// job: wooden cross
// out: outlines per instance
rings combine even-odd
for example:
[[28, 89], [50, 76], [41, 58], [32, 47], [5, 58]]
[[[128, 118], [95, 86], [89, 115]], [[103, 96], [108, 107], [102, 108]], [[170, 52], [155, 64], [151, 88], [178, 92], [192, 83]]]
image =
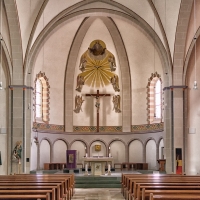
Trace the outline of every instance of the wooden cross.
[[108, 96], [112, 96], [109, 94], [99, 94], [99, 90], [98, 89], [96, 94], [86, 94], [86, 96], [94, 96], [96, 98], [96, 102], [95, 106], [97, 107], [97, 132], [99, 132], [99, 110], [100, 106], [99, 99], [101, 97]]

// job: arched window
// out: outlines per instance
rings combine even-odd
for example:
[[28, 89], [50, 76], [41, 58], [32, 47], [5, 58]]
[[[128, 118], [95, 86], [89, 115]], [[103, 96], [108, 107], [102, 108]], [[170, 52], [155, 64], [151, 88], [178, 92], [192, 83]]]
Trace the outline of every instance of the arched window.
[[35, 112], [34, 114], [36, 123], [37, 122], [43, 122], [48, 123], [49, 121], [49, 85], [48, 80], [45, 74], [45, 73], [38, 72], [40, 73], [36, 75], [35, 84], [35, 94], [34, 98], [35, 102]]
[[37, 79], [36, 84], [36, 92], [35, 99], [36, 99], [35, 103], [36, 101], [35, 105], [36, 109], [35, 112], [36, 118], [41, 118], [42, 120], [42, 83], [40, 79]]
[[155, 104], [154, 117], [157, 119], [161, 119], [161, 81], [159, 79], [156, 81], [155, 88]]
[[158, 123], [162, 122], [162, 81], [159, 74], [156, 72], [154, 73], [152, 73], [152, 74], [148, 81], [147, 91], [148, 95], [147, 102], [148, 100], [148, 123], [152, 124], [153, 123]]

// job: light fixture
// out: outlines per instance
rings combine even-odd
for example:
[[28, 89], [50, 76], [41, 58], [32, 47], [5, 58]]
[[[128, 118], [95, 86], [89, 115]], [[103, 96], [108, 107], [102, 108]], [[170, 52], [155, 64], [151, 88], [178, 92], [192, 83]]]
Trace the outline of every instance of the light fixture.
[[196, 39], [197, 41], [196, 32], [196, 17], [195, 13], [196, 15], [195, 10], [195, 0], [194, 1], [194, 44], [195, 50], [194, 48], [195, 58], [195, 67], [194, 65], [195, 69], [195, 80], [193, 85], [193, 89], [196, 90], [198, 89], [198, 87], [196, 79]]

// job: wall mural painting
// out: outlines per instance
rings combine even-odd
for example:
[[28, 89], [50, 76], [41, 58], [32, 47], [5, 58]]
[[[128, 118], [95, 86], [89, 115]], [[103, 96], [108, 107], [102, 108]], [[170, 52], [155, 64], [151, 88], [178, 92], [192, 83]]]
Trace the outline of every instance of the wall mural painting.
[[[88, 85], [90, 87], [96, 87], [94, 88], [104, 87], [110, 84], [112, 84], [113, 88], [115, 92], [120, 92], [119, 83], [119, 78], [117, 74], [113, 73], [116, 69], [116, 64], [114, 55], [109, 51], [106, 48], [106, 44], [101, 40], [96, 40], [92, 41], [88, 49], [81, 57], [80, 62], [79, 69], [82, 73], [78, 74], [77, 79], [76, 91], [81, 93], [82, 89], [84, 85]], [[81, 107], [84, 100], [83, 100], [82, 96], [76, 94], [75, 99], [75, 107], [74, 112], [78, 114], [81, 110], [82, 112]], [[113, 109], [116, 113], [120, 113], [121, 112], [120, 107], [120, 95], [114, 95], [112, 101], [113, 105]]]

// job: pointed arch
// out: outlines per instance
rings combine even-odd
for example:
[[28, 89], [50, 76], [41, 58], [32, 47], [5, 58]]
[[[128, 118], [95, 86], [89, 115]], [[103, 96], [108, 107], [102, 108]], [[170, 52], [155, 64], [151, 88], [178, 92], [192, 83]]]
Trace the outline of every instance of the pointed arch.
[[147, 90], [147, 101], [148, 119], [148, 123], [150, 124], [154, 123], [158, 123], [162, 122], [162, 80], [160, 75], [156, 72], [154, 73], [152, 73], [151, 76], [148, 81]]
[[40, 71], [36, 76], [36, 78], [34, 82], [35, 83], [34, 92], [34, 116], [35, 122], [38, 121], [42, 121], [46, 123], [48, 123], [50, 119], [49, 120], [49, 115], [50, 105], [49, 107], [50, 101], [50, 97], [49, 92], [50, 94], [50, 88], [49, 84], [48, 79], [45, 74]]

